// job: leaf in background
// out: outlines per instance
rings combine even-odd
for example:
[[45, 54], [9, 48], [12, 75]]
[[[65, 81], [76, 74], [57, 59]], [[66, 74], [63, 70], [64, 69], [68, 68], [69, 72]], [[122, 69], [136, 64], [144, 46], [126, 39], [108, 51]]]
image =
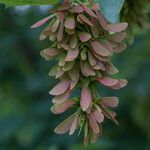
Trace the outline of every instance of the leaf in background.
[[124, 2], [124, 0], [98, 0], [98, 1], [100, 4], [103, 15], [107, 18], [106, 19], [112, 23], [115, 23], [119, 21], [120, 19], [120, 12], [123, 6]]
[[53, 4], [57, 4], [57, 3], [61, 1], [59, 0], [0, 0], [0, 3], [4, 4], [8, 7], [18, 6], [25, 5], [44, 5]]

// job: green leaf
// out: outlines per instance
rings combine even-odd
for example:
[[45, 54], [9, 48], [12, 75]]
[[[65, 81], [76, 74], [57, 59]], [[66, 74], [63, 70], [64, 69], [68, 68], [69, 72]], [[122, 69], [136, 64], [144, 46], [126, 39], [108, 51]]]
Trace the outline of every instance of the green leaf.
[[18, 6], [27, 5], [47, 5], [50, 4], [48, 5], [54, 4], [52, 5], [56, 4], [62, 0], [0, 0], [0, 3], [4, 4], [8, 7]]
[[99, 4], [100, 4], [103, 15], [107, 18], [106, 19], [112, 23], [114, 23], [119, 22], [120, 18], [120, 12], [123, 6], [125, 0], [98, 0]]

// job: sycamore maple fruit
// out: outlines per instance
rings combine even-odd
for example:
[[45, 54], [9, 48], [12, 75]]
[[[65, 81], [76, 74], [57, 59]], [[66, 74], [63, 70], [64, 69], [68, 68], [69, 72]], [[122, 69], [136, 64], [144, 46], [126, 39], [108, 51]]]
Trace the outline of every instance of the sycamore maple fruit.
[[[113, 65], [110, 58], [115, 53], [119, 53], [126, 49], [127, 45], [123, 43], [126, 36], [126, 29], [128, 24], [124, 22], [122, 23], [112, 24], [107, 21], [101, 13], [99, 4], [92, 1], [85, 0], [85, 2], [73, 1], [66, 0], [53, 10], [49, 12], [51, 15], [43, 19], [32, 26], [32, 28], [37, 28], [49, 21], [51, 21], [41, 33], [40, 40], [44, 40], [48, 37], [51, 42], [51, 46], [41, 52], [41, 56], [47, 60], [56, 59], [58, 63], [52, 68], [49, 74], [50, 76], [54, 76], [56, 79], [60, 79], [60, 83], [53, 87], [50, 93], [54, 97], [52, 101], [54, 105], [52, 106], [51, 111], [55, 114], [60, 114], [74, 107], [75, 113], [62, 122], [54, 131], [59, 134], [63, 134], [68, 132], [71, 136], [78, 128], [80, 133], [83, 129], [84, 135], [84, 144], [88, 144], [90, 142], [96, 142], [97, 138], [101, 136], [102, 132], [102, 124], [105, 118], [111, 119], [114, 123], [118, 125], [118, 121], [115, 119], [116, 113], [109, 108], [117, 107], [119, 102], [117, 97], [100, 97], [96, 89], [97, 83], [108, 87], [117, 90], [127, 85], [127, 80], [111, 78], [110, 75], [118, 74], [118, 69]], [[72, 92], [77, 89], [81, 91], [79, 97], [72, 97]]]

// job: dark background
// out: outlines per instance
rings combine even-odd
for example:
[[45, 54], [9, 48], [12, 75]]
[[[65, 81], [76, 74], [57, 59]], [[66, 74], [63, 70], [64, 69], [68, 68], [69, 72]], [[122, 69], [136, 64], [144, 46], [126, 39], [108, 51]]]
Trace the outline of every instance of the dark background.
[[11, 8], [5, 9], [4, 5], [0, 5], [0, 150], [82, 150], [149, 150], [150, 148], [150, 30], [144, 30], [135, 36], [133, 44], [129, 45], [127, 50], [120, 54], [114, 55], [112, 59], [114, 63], [120, 71], [117, 76], [128, 79], [129, 83], [127, 87], [119, 91], [113, 91], [103, 87], [99, 87], [99, 91], [102, 95], [109, 96], [118, 96], [120, 100], [120, 105], [117, 109], [118, 114], [117, 118], [121, 125], [117, 127], [110, 121], [106, 119], [103, 128], [103, 137], [98, 140], [97, 144], [91, 145], [85, 148], [82, 143], [82, 137], [77, 137], [77, 134], [70, 137], [67, 135], [57, 135], [52, 131], [60, 121], [68, 115], [66, 114], [57, 117], [50, 112], [51, 101], [52, 97], [50, 97], [48, 93], [51, 88], [55, 85], [56, 81], [48, 76], [48, 73], [54, 62], [46, 62], [39, 54], [41, 50], [49, 46], [49, 41], [39, 42], [38, 37], [42, 28], [35, 30], [31, 30], [30, 27], [34, 22], [47, 15], [44, 12], [40, 11], [37, 7], [31, 8], [25, 11], [19, 11]]

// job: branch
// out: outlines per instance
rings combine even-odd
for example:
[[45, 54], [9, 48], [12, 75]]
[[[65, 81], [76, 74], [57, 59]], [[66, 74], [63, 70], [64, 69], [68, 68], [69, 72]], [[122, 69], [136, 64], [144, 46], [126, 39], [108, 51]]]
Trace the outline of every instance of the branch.
[[54, 4], [52, 5], [56, 4], [62, 0], [0, 0], [0, 3], [4, 4], [8, 7], [20, 6], [25, 5], [43, 5]]

